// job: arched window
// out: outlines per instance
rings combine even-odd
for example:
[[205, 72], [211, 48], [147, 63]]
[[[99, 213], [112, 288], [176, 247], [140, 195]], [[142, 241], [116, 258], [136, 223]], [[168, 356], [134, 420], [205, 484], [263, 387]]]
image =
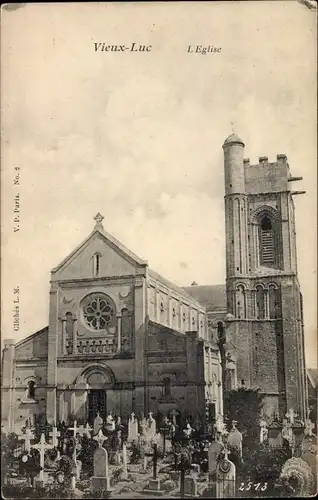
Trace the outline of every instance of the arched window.
[[32, 399], [33, 401], [35, 398], [35, 382], [32, 380], [28, 382], [28, 388], [27, 395], [28, 399]]
[[171, 379], [169, 377], [165, 377], [163, 380], [163, 397], [167, 397], [165, 398], [171, 397]]
[[260, 249], [260, 264], [266, 266], [271, 266], [275, 264], [274, 234], [273, 226], [271, 218], [267, 215], [265, 215], [261, 218], [260, 223], [259, 247]]
[[68, 336], [72, 336], [73, 334], [73, 328], [74, 322], [73, 317], [71, 312], [67, 312], [65, 316], [66, 319], [65, 324], [65, 331]]
[[265, 317], [265, 301], [264, 290], [262, 286], [258, 285], [256, 288], [256, 318], [259, 319], [264, 319]]
[[270, 285], [269, 288], [269, 315], [270, 319], [275, 319], [279, 317], [280, 313], [280, 312], [279, 291], [275, 285]]
[[245, 318], [246, 316], [246, 309], [245, 294], [245, 290], [243, 286], [238, 284], [236, 294], [236, 317], [240, 319], [241, 318]]
[[131, 316], [127, 308], [123, 308], [121, 312], [121, 335], [122, 349], [126, 351], [130, 350], [131, 344]]
[[94, 277], [98, 277], [100, 273], [100, 262], [101, 256], [99, 253], [95, 253], [93, 257], [93, 271]]

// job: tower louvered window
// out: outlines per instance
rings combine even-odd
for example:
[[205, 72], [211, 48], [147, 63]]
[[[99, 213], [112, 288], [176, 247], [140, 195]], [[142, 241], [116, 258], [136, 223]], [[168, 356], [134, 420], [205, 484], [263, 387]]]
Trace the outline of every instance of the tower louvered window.
[[266, 265], [274, 265], [275, 263], [274, 241], [274, 237], [272, 223], [269, 217], [265, 216], [261, 221], [260, 230], [260, 250], [261, 264]]

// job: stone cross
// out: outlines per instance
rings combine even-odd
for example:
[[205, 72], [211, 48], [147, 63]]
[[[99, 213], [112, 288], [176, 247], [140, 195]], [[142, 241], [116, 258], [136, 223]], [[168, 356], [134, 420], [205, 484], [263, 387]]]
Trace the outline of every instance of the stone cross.
[[39, 443], [31, 446], [31, 447], [39, 450], [40, 454], [40, 464], [41, 470], [39, 476], [40, 481], [43, 482], [44, 480], [44, 462], [45, 452], [47, 449], [51, 449], [55, 446], [46, 443], [44, 433], [42, 433], [41, 436]]
[[25, 431], [21, 436], [20, 439], [23, 440], [24, 440], [25, 445], [24, 443], [25, 450], [28, 454], [29, 453], [31, 448], [31, 440], [34, 439], [34, 435], [28, 426]]
[[136, 413], [132, 412], [130, 418], [131, 421], [133, 422], [135, 419], [135, 414]]
[[96, 225], [101, 225], [103, 220], [104, 220], [104, 216], [103, 216], [98, 212], [96, 216], [94, 218], [95, 222], [96, 220]]
[[49, 433], [51, 438], [52, 438], [52, 443], [55, 448], [59, 447], [58, 446], [58, 438], [59, 438], [61, 433], [57, 429], [57, 427], [53, 427], [52, 431]]
[[285, 416], [286, 416], [289, 421], [292, 425], [294, 424], [294, 420], [297, 415], [294, 410], [294, 409], [290, 408], [292, 409], [289, 409], [289, 410]]
[[73, 431], [73, 437], [76, 438], [76, 436], [79, 430], [79, 427], [77, 427], [77, 422], [75, 419], [74, 424], [74, 426], [67, 429]]
[[91, 437], [91, 433], [93, 430], [94, 429], [89, 426], [89, 423], [87, 423], [85, 429], [87, 437], [89, 438]]
[[107, 441], [107, 437], [105, 436], [104, 435], [101, 429], [100, 429], [97, 435], [92, 438], [97, 441], [100, 448], [101, 446], [102, 448], [102, 446], [106, 439]]

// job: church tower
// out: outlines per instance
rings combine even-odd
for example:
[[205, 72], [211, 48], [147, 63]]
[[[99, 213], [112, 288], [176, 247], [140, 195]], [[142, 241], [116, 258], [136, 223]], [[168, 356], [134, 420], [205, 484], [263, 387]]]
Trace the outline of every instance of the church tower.
[[248, 388], [260, 388], [265, 395], [264, 415], [269, 421], [276, 415], [284, 416], [288, 410], [293, 409], [301, 421], [307, 417], [307, 393], [305, 367], [302, 296], [298, 280], [297, 267], [295, 217], [293, 196], [304, 191], [292, 191], [291, 182], [303, 179], [299, 177], [292, 177], [286, 155], [277, 155], [277, 162], [269, 162], [267, 157], [260, 157], [258, 165], [250, 165], [249, 159], [244, 159], [244, 143], [236, 134], [232, 134], [224, 142], [226, 254], [227, 327], [226, 332], [226, 341], [231, 343], [235, 349], [237, 377], [238, 383]]

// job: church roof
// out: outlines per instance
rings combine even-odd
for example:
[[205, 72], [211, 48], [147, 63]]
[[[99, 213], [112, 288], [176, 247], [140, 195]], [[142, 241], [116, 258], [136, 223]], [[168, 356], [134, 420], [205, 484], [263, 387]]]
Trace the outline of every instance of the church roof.
[[195, 285], [187, 287], [183, 287], [185, 291], [206, 308], [207, 312], [211, 311], [220, 310], [226, 310], [226, 290], [225, 285]]
[[191, 302], [195, 301], [200, 305], [204, 307], [205, 307], [196, 297], [189, 293], [188, 293], [186, 288], [184, 287], [180, 287], [171, 282], [165, 278], [155, 271], [149, 268], [149, 276], [165, 285], [169, 288], [175, 291], [182, 296], [188, 300], [192, 301]]
[[228, 136], [224, 142], [224, 144], [238, 143], [243, 144], [244, 147], [244, 143], [243, 141], [237, 134], [233, 133], [229, 136]]

